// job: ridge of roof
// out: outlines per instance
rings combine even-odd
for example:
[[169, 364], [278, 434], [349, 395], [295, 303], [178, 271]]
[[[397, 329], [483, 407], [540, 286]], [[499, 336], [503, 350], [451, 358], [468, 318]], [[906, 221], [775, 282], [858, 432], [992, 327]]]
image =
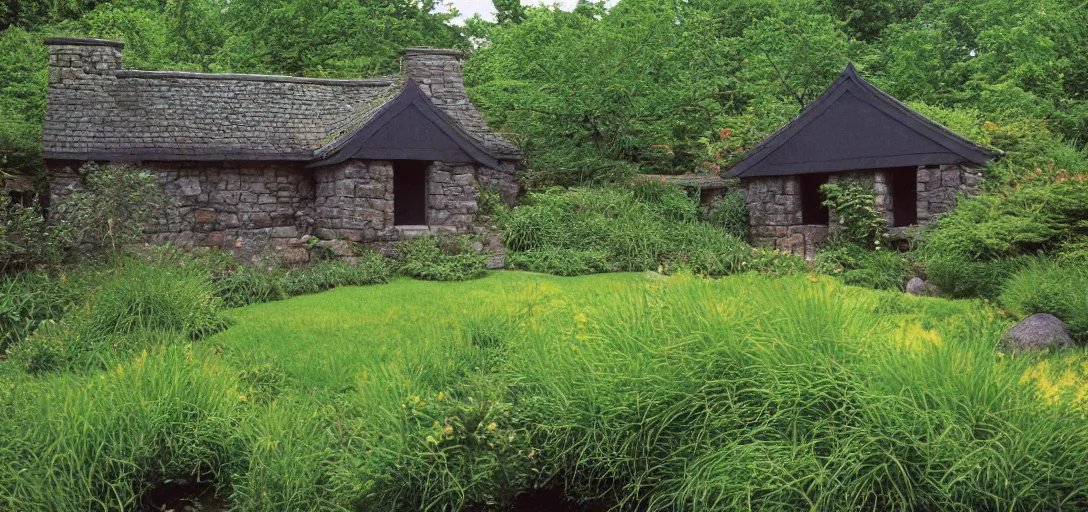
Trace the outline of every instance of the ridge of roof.
[[302, 84], [344, 86], [368, 86], [379, 87], [392, 85], [394, 82], [393, 78], [382, 77], [367, 79], [337, 79], [298, 77], [281, 75], [271, 75], [224, 73], [210, 73], [179, 71], [159, 71], [122, 69], [114, 72], [114, 76], [120, 79], [132, 78], [141, 79], [182, 79], [215, 80], [253, 81], [264, 82], [278, 82]]
[[464, 57], [464, 52], [460, 50], [443, 48], [419, 47], [407, 47], [402, 51], [407, 55], [437, 55], [461, 57]]
[[124, 48], [125, 44], [123, 41], [112, 40], [92, 38], [64, 37], [53, 37], [44, 39], [43, 44], [48, 45], [92, 46], [107, 46], [119, 48]]
[[[900, 117], [895, 119], [905, 125], [904, 121], [917, 123], [931, 133], [917, 132], [943, 146], [949, 146], [939, 138], [944, 138], [956, 145], [962, 146], [961, 151], [951, 148], [947, 148], [969, 161], [980, 164], [987, 160], [1004, 155], [1001, 151], [978, 144], [912, 109], [867, 81], [857, 71], [853, 63], [849, 62], [843, 71], [819, 97], [807, 105], [792, 119], [752, 148], [743, 159], [735, 164], [726, 175], [730, 177], [745, 177], [745, 172], [771, 154], [776, 149], [787, 142], [810, 122], [853, 86], [867, 98], [880, 103], [897, 112]], [[962, 153], [976, 153], [968, 156]]]

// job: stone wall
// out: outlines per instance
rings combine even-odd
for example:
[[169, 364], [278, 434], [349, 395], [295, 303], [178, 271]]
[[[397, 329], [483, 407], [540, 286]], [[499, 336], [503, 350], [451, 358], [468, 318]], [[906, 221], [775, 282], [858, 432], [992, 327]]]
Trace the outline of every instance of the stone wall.
[[[749, 235], [753, 244], [767, 246], [813, 258], [818, 247], [833, 231], [837, 223], [833, 211], [828, 225], [803, 225], [799, 178], [795, 176], [744, 179], [742, 186], [746, 187], [750, 216]], [[917, 172], [917, 225], [931, 224], [940, 215], [953, 209], [959, 196], [978, 194], [983, 177], [978, 169], [959, 165], [919, 168]], [[892, 226], [893, 196], [888, 185], [888, 170], [837, 172], [829, 176], [829, 183], [850, 179], [859, 181], [872, 187], [877, 210]]]
[[[148, 229], [149, 241], [157, 244], [170, 243], [184, 247], [207, 246], [228, 249], [248, 258], [272, 251], [291, 263], [306, 260], [302, 239], [308, 236], [380, 245], [423, 234], [478, 234], [476, 192], [477, 176], [486, 176], [487, 183], [501, 186], [506, 172], [478, 166], [435, 162], [427, 168], [427, 225], [423, 228], [394, 226], [393, 166], [392, 162], [351, 160], [338, 165], [310, 170], [294, 164], [256, 163], [164, 163], [139, 166], [156, 174], [163, 187], [164, 201]], [[50, 171], [50, 191], [52, 204], [58, 204], [80, 187], [81, 175], [70, 166], [52, 165]]]
[[978, 194], [983, 180], [981, 171], [977, 168], [954, 165], [928, 169], [918, 169], [917, 190], [918, 223], [923, 225], [933, 222], [938, 215], [949, 212], [955, 207], [958, 197]]
[[453, 166], [436, 161], [427, 171], [428, 215], [428, 225], [433, 231], [448, 233], [470, 233], [478, 210], [476, 199], [476, 167], [469, 165], [461, 165]]
[[294, 261], [306, 259], [298, 243], [300, 236], [311, 232], [313, 223], [311, 214], [314, 195], [313, 179], [308, 173], [300, 173], [294, 166], [281, 164], [241, 165], [227, 164], [191, 164], [161, 165], [152, 167], [163, 185], [165, 206], [148, 230], [151, 243], [172, 243], [183, 247], [206, 246], [228, 249], [245, 256], [254, 256], [270, 250], [279, 252], [284, 259]]
[[505, 203], [513, 205], [520, 193], [520, 188], [516, 176], [516, 162], [505, 160], [499, 162], [501, 166], [497, 169], [482, 166], [478, 168], [477, 177], [477, 181], [482, 185], [498, 192]]

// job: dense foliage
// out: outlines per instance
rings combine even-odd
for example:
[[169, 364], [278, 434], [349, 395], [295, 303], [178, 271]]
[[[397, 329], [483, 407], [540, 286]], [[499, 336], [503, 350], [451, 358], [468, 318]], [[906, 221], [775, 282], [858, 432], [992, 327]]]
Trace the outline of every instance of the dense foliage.
[[528, 195], [523, 204], [506, 212], [501, 219], [505, 232], [504, 240], [509, 256], [509, 262], [514, 268], [564, 275], [572, 275], [611, 271], [665, 271], [682, 267], [700, 275], [721, 276], [752, 270], [784, 274], [802, 271], [806, 264], [798, 257], [752, 248], [738, 238], [724, 232], [720, 226], [698, 220], [697, 203], [678, 187], [640, 179], [628, 188], [581, 188], [569, 190], [556, 189]]
[[1088, 185], [1083, 174], [1059, 176], [1050, 181], [1041, 170], [1033, 183], [998, 193], [992, 193], [961, 201], [955, 211], [943, 217], [923, 235], [919, 257], [925, 264], [926, 272], [934, 283], [953, 297], [981, 296], [995, 299], [1000, 292], [1001, 283], [1025, 267], [1040, 253], [1050, 254], [1061, 262], [1083, 262], [1088, 241]]
[[465, 237], [443, 238], [424, 236], [402, 241], [397, 244], [399, 265], [398, 270], [403, 274], [421, 279], [440, 281], [461, 281], [483, 277], [487, 269], [487, 256], [473, 250], [471, 239]]
[[791, 118], [825, 88], [850, 59], [880, 87], [938, 121], [983, 144], [990, 144], [1008, 153], [987, 176], [994, 185], [1014, 184], [1035, 168], [1080, 172], [1088, 168], [1083, 148], [1088, 138], [1088, 77], [1083, 46], [1088, 37], [1088, 10], [1071, 0], [1020, 1], [989, 0], [889, 1], [800, 0], [787, 2], [666, 2], [623, 0], [610, 9], [567, 13], [548, 8], [528, 8], [523, 21], [474, 26], [486, 42], [468, 61], [466, 80], [476, 101], [497, 125], [525, 136], [534, 183], [571, 183], [604, 179], [639, 168], [664, 172], [722, 170], [758, 141]]
[[[1088, 386], [1082, 353], [1001, 358], [992, 348], [1009, 324], [984, 305], [849, 288], [813, 276], [771, 279], [753, 274], [716, 280], [624, 274], [572, 279], [508, 272], [460, 284], [401, 280], [385, 286], [354, 288], [231, 312], [232, 329], [193, 345], [178, 333], [163, 334], [96, 371], [28, 376], [11, 361], [0, 363], [0, 507], [16, 510], [126, 510], [153, 506], [157, 490], [200, 484], [232, 510], [446, 509], [505, 510], [533, 487], [560, 489], [568, 499], [624, 509], [994, 509], [1014, 503], [1050, 509], [1084, 501], [1088, 430], [1081, 398]], [[182, 310], [155, 307], [139, 314], [159, 327], [184, 327]], [[183, 272], [174, 265], [129, 269], [115, 278]], [[171, 292], [178, 303], [202, 304], [200, 297]], [[562, 505], [531, 494], [521, 498], [549, 508]], [[113, 302], [96, 301], [90, 307], [115, 312]]]
[[1000, 302], [1015, 314], [1022, 316], [1038, 313], [1050, 313], [1065, 321], [1074, 340], [1082, 344], [1088, 341], [1088, 266], [1082, 263], [1063, 265], [1053, 261], [1044, 261], [1033, 264], [1004, 283], [1001, 289]]
[[125, 39], [126, 67], [354, 77], [396, 72], [399, 50], [405, 46], [456, 47], [472, 51], [465, 70], [470, 93], [495, 127], [512, 133], [529, 153], [529, 182], [546, 185], [605, 181], [639, 170], [682, 171], [723, 169], [816, 97], [850, 59], [881, 87], [935, 119], [976, 140], [1008, 152], [990, 173], [991, 184], [1014, 184], [1033, 169], [1085, 171], [1084, 145], [1088, 138], [1088, 58], [1081, 49], [1088, 35], [1088, 12], [1074, 0], [1006, 1], [799, 0], [776, 2], [754, 0], [742, 2], [624, 0], [612, 5], [584, 1], [572, 12], [498, 1], [498, 23], [472, 18], [461, 28], [432, 0], [345, 1], [341, 0], [77, 0], [58, 2], [4, 0], [0, 12], [0, 169], [34, 172], [40, 168], [40, 134], [44, 105], [46, 52], [40, 40], [53, 34]]

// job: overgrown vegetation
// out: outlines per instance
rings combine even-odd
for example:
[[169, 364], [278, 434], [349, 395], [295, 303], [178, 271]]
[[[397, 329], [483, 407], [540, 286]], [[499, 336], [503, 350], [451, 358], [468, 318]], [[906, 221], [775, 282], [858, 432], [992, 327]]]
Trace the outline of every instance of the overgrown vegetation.
[[999, 357], [992, 349], [1009, 324], [984, 305], [849, 288], [823, 278], [768, 278], [749, 273], [720, 280], [616, 274], [569, 279], [519, 273], [501, 273], [461, 284], [403, 280], [381, 287], [348, 288], [230, 312], [234, 328], [196, 344], [169, 337], [85, 375], [63, 373], [34, 378], [16, 373], [12, 362], [0, 363], [0, 506], [17, 510], [132, 509], [165, 482], [204, 482], [233, 509], [500, 509], [533, 487], [560, 487], [570, 500], [603, 502], [620, 509], [677, 508], [843, 509], [897, 507], [917, 509], [996, 509], [1014, 502], [1055, 509], [1083, 500], [1088, 427], [1079, 397], [1088, 387], [1081, 351], [1046, 356]]
[[822, 185], [820, 189], [825, 199], [823, 204], [831, 211], [834, 217], [830, 230], [830, 238], [820, 249], [815, 258], [815, 270], [821, 274], [841, 276], [846, 284], [882, 290], [902, 290], [912, 274], [911, 268], [898, 250], [889, 246], [886, 222], [877, 209], [871, 186], [852, 180]]
[[[543, 488], [619, 510], [728, 509], [1062, 509], [1086, 504], [1088, 363], [1081, 349], [1045, 355], [996, 355], [993, 349], [1014, 318], [1047, 311], [1065, 320], [1077, 342], [1088, 343], [1088, 154], [1087, 9], [1065, 0], [717, 2], [580, 2], [574, 13], [502, 0], [495, 24], [474, 18], [458, 29], [433, 2], [296, 0], [85, 0], [56, 2], [0, 1], [0, 172], [42, 175], [41, 132], [47, 75], [43, 38], [58, 35], [125, 39], [126, 67], [344, 77], [394, 73], [403, 46], [457, 47], [468, 51], [465, 80], [475, 104], [526, 151], [526, 199], [512, 209], [481, 188], [480, 213], [502, 224], [510, 267], [566, 276], [622, 271], [658, 272], [565, 279], [520, 273], [486, 274], [486, 261], [469, 238], [418, 238], [398, 244], [395, 259], [356, 249], [353, 263], [323, 260], [307, 266], [239, 265], [227, 253], [132, 247], [159, 201], [154, 177], [135, 168], [85, 166], [82, 188], [52, 210], [58, 223], [47, 224], [40, 208], [0, 198], [0, 361], [0, 510], [126, 510], [155, 508], [151, 496], [171, 486], [206, 489], [233, 510], [505, 509], [527, 491]], [[840, 222], [811, 270], [799, 257], [747, 246], [745, 197], [733, 191], [706, 213], [679, 188], [654, 180], [627, 180], [633, 173], [721, 172], [816, 97], [849, 60], [878, 85], [927, 116], [1006, 155], [985, 168], [985, 195], [966, 200], [923, 233], [907, 256], [888, 247], [871, 192], [846, 182], [822, 190]], [[898, 292], [917, 273], [950, 297], [985, 298], [993, 302], [917, 299]], [[397, 273], [439, 283], [400, 279], [384, 287], [328, 289], [390, 282]]]
[[637, 271], [685, 268], [702, 275], [720, 276], [752, 270], [778, 274], [796, 273], [805, 269], [805, 263], [797, 257], [752, 248], [741, 240], [728, 234], [720, 227], [697, 220], [698, 210], [696, 202], [677, 187], [640, 179], [627, 189], [601, 188], [556, 189], [528, 195], [522, 205], [511, 210], [503, 217], [504, 239], [513, 268], [567, 275], [612, 271]]
[[718, 203], [713, 205], [707, 216], [708, 222], [722, 228], [726, 234], [742, 240], [746, 239], [748, 235], [749, 219], [749, 208], [746, 201], [746, 192], [742, 190], [729, 190]]
[[869, 249], [880, 249], [886, 236], [886, 223], [876, 208], [874, 196], [871, 188], [853, 181], [823, 184], [819, 190], [825, 198], [824, 204], [833, 212], [838, 221], [831, 234], [833, 240], [843, 244], [853, 244]]
[[1039, 253], [1053, 254], [1060, 261], [1081, 261], [1081, 252], [1088, 239], [1088, 185], [1080, 175], [1049, 180], [1040, 176], [1038, 183], [997, 194], [988, 194], [961, 201], [956, 210], [940, 219], [937, 224], [924, 233], [919, 257], [925, 264], [926, 273], [935, 284], [954, 297], [980, 296], [993, 299], [997, 297], [1003, 282], [1029, 265]]
[[80, 168], [81, 181], [78, 188], [57, 204], [51, 205], [50, 219], [46, 219], [45, 212], [39, 203], [25, 205], [12, 202], [6, 193], [0, 195], [0, 276], [23, 271], [42, 265], [52, 265], [73, 260], [84, 261], [120, 253], [123, 248], [141, 240], [145, 228], [161, 198], [161, 192], [154, 176], [131, 167], [111, 165], [101, 166], [90, 163]]
[[1088, 267], [1083, 264], [1063, 265], [1053, 261], [1043, 261], [1034, 264], [1008, 279], [1001, 288], [1000, 302], [1018, 316], [1025, 316], [1036, 313], [1050, 313], [1065, 321], [1074, 340], [1082, 344], [1088, 342], [1088, 292]]
[[397, 243], [399, 267], [399, 272], [415, 278], [438, 281], [461, 281], [483, 277], [486, 273], [487, 265], [487, 256], [471, 249], [472, 241], [469, 237], [441, 238], [423, 236]]

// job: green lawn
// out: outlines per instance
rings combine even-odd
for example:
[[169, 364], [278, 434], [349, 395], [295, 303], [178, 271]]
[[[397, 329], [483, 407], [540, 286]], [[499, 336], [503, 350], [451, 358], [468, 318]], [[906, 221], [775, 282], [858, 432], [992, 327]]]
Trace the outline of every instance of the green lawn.
[[233, 310], [228, 314], [235, 324], [229, 330], [207, 341], [233, 351], [268, 354], [286, 369], [301, 387], [335, 391], [354, 386], [360, 376], [392, 361], [405, 362], [421, 353], [439, 350], [455, 341], [465, 321], [500, 312], [534, 297], [560, 296], [570, 303], [591, 303], [617, 291], [649, 281], [646, 273], [606, 274], [573, 278], [516, 272], [497, 272], [476, 281], [444, 283], [399, 278], [385, 286], [351, 287]]

